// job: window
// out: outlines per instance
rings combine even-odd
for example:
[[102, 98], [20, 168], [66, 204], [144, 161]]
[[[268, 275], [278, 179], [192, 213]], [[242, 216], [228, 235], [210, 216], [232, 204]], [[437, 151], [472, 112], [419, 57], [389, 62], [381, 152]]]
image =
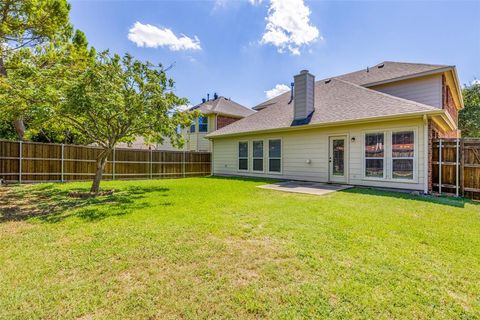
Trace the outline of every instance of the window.
[[273, 140], [269, 140], [269, 172], [275, 172], [280, 173], [281, 171], [281, 141], [280, 139], [277, 139]]
[[208, 118], [205, 116], [201, 116], [198, 118], [199, 132], [208, 132]]
[[190, 127], [190, 133], [195, 133], [196, 119], [194, 119]]
[[238, 169], [243, 171], [247, 171], [248, 169], [248, 142], [239, 142], [238, 147], [238, 156], [239, 160], [238, 165]]
[[384, 141], [384, 133], [370, 133], [365, 135], [365, 177], [378, 178], [384, 178], [384, 159], [385, 155], [384, 148], [385, 148]]
[[252, 145], [253, 153], [253, 170], [256, 171], [263, 171], [263, 165], [264, 149], [263, 145], [264, 145], [263, 141], [253, 141], [253, 147]]
[[392, 179], [400, 179], [413, 180], [414, 164], [414, 131], [404, 131], [400, 132], [392, 132]]

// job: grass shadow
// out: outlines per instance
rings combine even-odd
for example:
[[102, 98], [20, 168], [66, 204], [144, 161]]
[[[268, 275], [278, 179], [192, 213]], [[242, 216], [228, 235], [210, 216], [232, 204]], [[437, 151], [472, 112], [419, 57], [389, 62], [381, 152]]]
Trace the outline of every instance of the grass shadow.
[[455, 207], [460, 208], [464, 208], [466, 204], [479, 205], [479, 203], [464, 198], [460, 198], [448, 196], [444, 196], [422, 195], [424, 194], [416, 195], [401, 191], [385, 190], [377, 188], [359, 187], [352, 188], [338, 191], [339, 192], [354, 194], [370, 195], [375, 196], [393, 198], [424, 202]]
[[[141, 201], [147, 194], [155, 192], [162, 196], [168, 196], [169, 188], [157, 187], [147, 187], [133, 186], [116, 191], [111, 195], [85, 199], [68, 197], [68, 193], [73, 190], [66, 190], [59, 188], [54, 184], [45, 184], [43, 185], [35, 185], [4, 187], [0, 188], [0, 223], [11, 221], [22, 221], [35, 218], [42, 222], [51, 223], [56, 223], [62, 221], [67, 218], [75, 216], [86, 221], [97, 221], [108, 217], [128, 214], [134, 210], [148, 207], [150, 204]], [[80, 189], [74, 191], [87, 191], [87, 189]]]

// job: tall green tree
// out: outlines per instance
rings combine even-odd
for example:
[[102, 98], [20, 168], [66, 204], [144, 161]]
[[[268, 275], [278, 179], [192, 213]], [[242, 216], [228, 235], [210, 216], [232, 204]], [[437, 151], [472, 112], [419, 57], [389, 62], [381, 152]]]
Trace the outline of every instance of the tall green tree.
[[[50, 105], [59, 103], [63, 92], [71, 77], [85, 69], [87, 65], [94, 62], [96, 53], [94, 48], [89, 48], [84, 33], [77, 29], [74, 35], [69, 41], [55, 41], [39, 45], [33, 48], [23, 48], [9, 53], [4, 64], [9, 71], [8, 77], [0, 77], [0, 113], [6, 121], [14, 121], [20, 114], [26, 126], [25, 137], [30, 140], [44, 142], [49, 142], [82, 143], [83, 139], [77, 139], [78, 135], [73, 131], [60, 125], [54, 121], [51, 115], [44, 111], [53, 109]], [[8, 131], [0, 132], [3, 137], [11, 137]], [[13, 126], [3, 126], [7, 129], [13, 130]]]
[[464, 103], [465, 108], [460, 111], [459, 118], [459, 126], [462, 132], [462, 136], [467, 137], [480, 137], [480, 83], [474, 82], [472, 85], [464, 87], [462, 91]]
[[180, 112], [178, 106], [187, 104], [188, 100], [176, 96], [174, 92], [174, 81], [166, 75], [164, 68], [160, 65], [156, 66], [150, 63], [145, 63], [134, 59], [128, 54], [122, 57], [104, 52], [98, 54], [96, 61], [74, 77], [68, 89], [62, 102], [57, 109], [52, 112], [55, 116], [56, 121], [74, 129], [86, 139], [101, 147], [102, 151], [99, 155], [96, 162], [96, 172], [90, 192], [97, 194], [107, 160], [113, 149], [120, 142], [130, 142], [139, 136], [145, 137], [148, 142], [161, 142], [165, 139], [169, 139], [174, 145], [181, 146], [184, 142], [182, 137], [177, 131], [177, 126], [184, 128], [189, 125], [196, 114]]
[[[29, 47], [31, 48], [51, 40], [68, 37], [71, 31], [71, 27], [69, 21], [69, 16], [70, 6], [66, 0], [0, 0], [0, 77], [8, 77], [9, 73], [8, 67], [5, 63], [6, 56], [14, 51]], [[22, 139], [25, 132], [25, 126], [23, 120], [24, 114], [18, 110], [8, 115], [15, 115], [14, 125], [19, 138]]]

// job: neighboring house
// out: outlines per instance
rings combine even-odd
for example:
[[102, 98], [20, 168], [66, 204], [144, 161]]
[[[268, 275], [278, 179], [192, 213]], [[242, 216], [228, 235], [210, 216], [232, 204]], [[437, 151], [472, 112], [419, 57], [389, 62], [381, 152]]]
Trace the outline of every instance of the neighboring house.
[[200, 117], [196, 118], [190, 127], [183, 130], [182, 134], [185, 140], [184, 148], [180, 149], [173, 146], [168, 138], [161, 144], [150, 145], [144, 144], [144, 138], [140, 137], [130, 144], [122, 143], [117, 147], [128, 147], [134, 149], [146, 149], [151, 148], [156, 150], [179, 151], [177, 150], [194, 151], [211, 151], [211, 142], [204, 137], [209, 133], [222, 128], [245, 117], [255, 113], [255, 111], [222, 96], [215, 94], [213, 99], [203, 99], [202, 103], [190, 108], [189, 111], [197, 110], [201, 113]]
[[213, 100], [206, 100], [204, 99], [202, 103], [189, 109], [191, 111], [197, 110], [201, 113], [200, 117], [196, 118], [190, 127], [184, 131], [185, 143], [185, 150], [192, 151], [211, 151], [211, 142], [204, 137], [209, 133], [222, 128], [239, 120], [255, 113], [255, 111], [231, 100], [215, 94]]
[[262, 103], [254, 108], [259, 112], [207, 135], [213, 144], [213, 175], [236, 175], [325, 182], [431, 191], [431, 137], [460, 137], [457, 125], [458, 111], [464, 107], [455, 66], [389, 62], [383, 62], [371, 68], [315, 82], [314, 76], [305, 70], [294, 77], [294, 95], [288, 92]]

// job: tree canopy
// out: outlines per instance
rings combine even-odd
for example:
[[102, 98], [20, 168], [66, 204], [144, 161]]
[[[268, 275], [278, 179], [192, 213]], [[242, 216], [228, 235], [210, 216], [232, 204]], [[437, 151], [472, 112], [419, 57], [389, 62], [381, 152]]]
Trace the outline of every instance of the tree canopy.
[[[5, 63], [5, 59], [16, 51], [26, 48], [33, 48], [48, 41], [66, 39], [70, 36], [72, 28], [69, 22], [69, 16], [70, 6], [66, 0], [2, 0], [0, 3], [0, 78], [8, 77], [10, 72], [8, 65]], [[23, 122], [24, 115], [21, 111], [17, 110], [13, 113], [9, 113], [9, 115], [15, 115], [15, 128], [20, 139], [22, 139], [25, 131], [24, 120]]]
[[467, 137], [480, 137], [480, 83], [474, 83], [470, 86], [466, 86], [462, 91], [464, 103], [465, 108], [460, 111], [459, 118], [459, 126], [462, 131], [462, 136]]
[[54, 109], [46, 112], [51, 113], [57, 121], [77, 131], [82, 137], [100, 146], [103, 150], [97, 160], [96, 175], [90, 192], [98, 193], [99, 185], [107, 158], [119, 142], [129, 142], [140, 136], [144, 137], [148, 142], [161, 142], [165, 139], [170, 139], [173, 145], [182, 146], [184, 142], [182, 136], [176, 128], [190, 125], [192, 118], [196, 114], [180, 112], [178, 106], [188, 104], [186, 99], [177, 97], [173, 91], [175, 82], [167, 76], [162, 66], [140, 61], [127, 54], [122, 57], [118, 55], [110, 55], [107, 51], [98, 54], [94, 62], [74, 76], [72, 81], [65, 92], [64, 100], [59, 104], [50, 105]]

